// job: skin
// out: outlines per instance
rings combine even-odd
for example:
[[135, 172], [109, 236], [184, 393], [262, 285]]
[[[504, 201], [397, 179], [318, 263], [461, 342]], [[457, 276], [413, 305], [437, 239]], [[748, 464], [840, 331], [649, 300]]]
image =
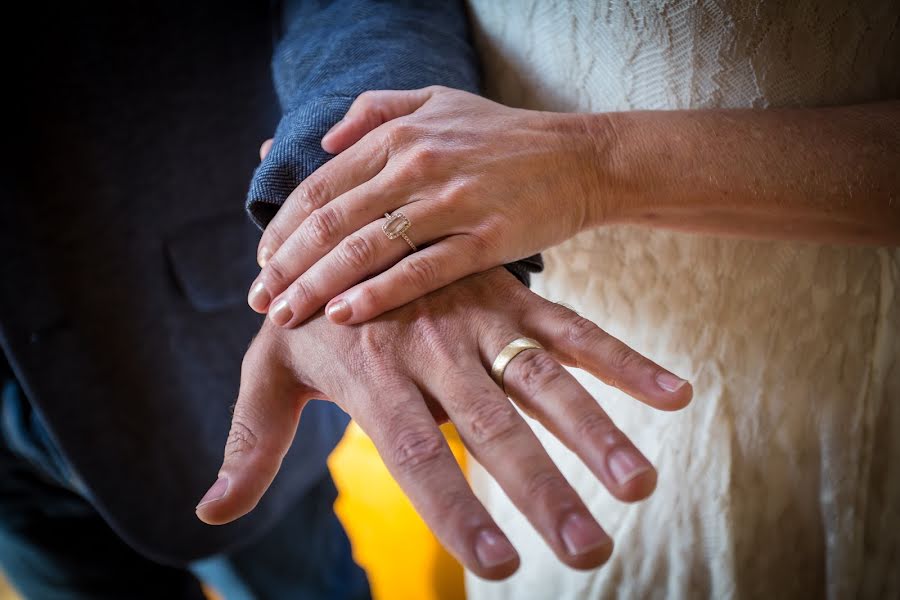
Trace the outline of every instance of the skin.
[[197, 517], [209, 524], [225, 524], [252, 510], [273, 480], [292, 441], [305, 403], [314, 398], [334, 402], [352, 416], [372, 439], [391, 473], [441, 542], [466, 568], [486, 579], [504, 579], [518, 568], [519, 556], [467, 484], [437, 426], [448, 419], [454, 423], [468, 450], [495, 478], [563, 563], [576, 569], [590, 569], [607, 561], [613, 543], [551, 460], [513, 404], [489, 376], [490, 362], [509, 341], [524, 334], [540, 341], [546, 350], [525, 350], [508, 365], [503, 382], [514, 401], [574, 451], [616, 498], [628, 502], [643, 499], [653, 491], [658, 476], [650, 463], [562, 365], [577, 366], [660, 411], [686, 407], [693, 393], [690, 384], [645, 358], [572, 311], [533, 294], [502, 267], [465, 278], [361, 325], [338, 328], [320, 312], [297, 329], [283, 329], [267, 321], [246, 354], [242, 367], [240, 391], [219, 477], [197, 508]]
[[[337, 156], [309, 177], [293, 192], [261, 238], [258, 259], [263, 268], [247, 299], [251, 307], [281, 326], [294, 327], [327, 303], [326, 314], [334, 323], [357, 324], [464, 277], [533, 254], [589, 229], [623, 223], [710, 234], [834, 243], [900, 244], [900, 106], [900, 102], [814, 109], [658, 111], [599, 114], [565, 114], [513, 109], [462, 91], [434, 87], [410, 91], [378, 91], [363, 93], [322, 141], [323, 148]], [[408, 234], [420, 250], [414, 253], [401, 239], [389, 240], [381, 230], [385, 213], [400, 210], [412, 221]]]

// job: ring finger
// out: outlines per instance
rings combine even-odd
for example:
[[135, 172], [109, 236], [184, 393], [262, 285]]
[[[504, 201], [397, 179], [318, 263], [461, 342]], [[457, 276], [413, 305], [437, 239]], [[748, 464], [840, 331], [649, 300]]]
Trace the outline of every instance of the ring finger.
[[352, 190], [377, 176], [384, 169], [388, 159], [388, 147], [384, 144], [361, 144], [337, 156], [312, 173], [295, 188], [274, 215], [266, 227], [259, 242], [257, 260], [261, 267], [264, 267], [286, 239], [314, 212], [348, 191]]
[[271, 301], [285, 290], [298, 277], [329, 252], [349, 235], [382, 216], [386, 212], [407, 202], [408, 192], [386, 184], [385, 175], [378, 176], [352, 189], [310, 213], [268, 259], [250, 289], [247, 303], [256, 311], [262, 313], [266, 311]]
[[[432, 261], [434, 254], [446, 253], [441, 247], [463, 245], [459, 236], [452, 236], [414, 253], [404, 238], [389, 239], [382, 227], [388, 221], [383, 217], [346, 237], [321, 259], [306, 270], [281, 294], [272, 300], [268, 313], [273, 322], [283, 327], [293, 327], [310, 316], [334, 296], [374, 273], [382, 271], [411, 254], [404, 262], [411, 277], [427, 278], [439, 276], [439, 271]], [[414, 202], [403, 207], [402, 214], [409, 219], [410, 227], [405, 233], [412, 243], [417, 246], [447, 235], [446, 221], [437, 205]], [[331, 305], [329, 309], [329, 317], [338, 321], [340, 306]], [[476, 258], [457, 253], [457, 259], [465, 261]], [[466, 248], [460, 248], [460, 253], [466, 252]]]
[[458, 431], [469, 452], [492, 474], [511, 500], [526, 517], [562, 561], [574, 568], [585, 569], [595, 568], [607, 560], [612, 550], [612, 541], [592, 516], [578, 495], [551, 460], [531, 430], [499, 388], [491, 381], [481, 365], [474, 362], [471, 368], [464, 369], [471, 376], [444, 381], [439, 388], [433, 381], [427, 384], [432, 394], [439, 399]]

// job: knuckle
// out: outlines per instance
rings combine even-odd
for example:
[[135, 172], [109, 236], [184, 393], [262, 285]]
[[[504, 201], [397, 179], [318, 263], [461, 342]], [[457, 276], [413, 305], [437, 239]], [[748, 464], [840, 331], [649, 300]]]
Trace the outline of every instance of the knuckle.
[[282, 260], [276, 255], [269, 260], [264, 268], [265, 276], [266, 280], [270, 283], [280, 287], [287, 284], [287, 272], [286, 267], [282, 264]]
[[257, 250], [257, 255], [264, 247], [275, 248], [279, 247], [285, 242], [285, 237], [274, 223], [270, 223], [263, 232]]
[[264, 343], [259, 335], [252, 340], [247, 350], [244, 354], [241, 360], [241, 369], [240, 371], [242, 383], [246, 379], [256, 376], [259, 371], [261, 366], [267, 364], [268, 345]]
[[539, 469], [526, 476], [524, 484], [527, 498], [545, 498], [549, 496], [556, 496], [568, 489], [568, 484], [559, 472], [549, 469]]
[[[376, 353], [378, 336], [367, 333], [364, 327], [350, 350], [341, 361], [341, 365], [348, 373], [365, 373], [367, 383], [374, 388], [387, 387], [391, 382], [390, 377], [391, 373], [396, 380], [396, 370], [391, 371], [391, 363], [381, 354]], [[368, 409], [368, 397], [359, 397], [355, 394], [347, 394], [347, 402]]]
[[509, 402], [505, 401], [478, 400], [472, 402], [468, 409], [468, 425], [474, 442], [478, 444], [491, 444], [501, 442], [510, 438], [516, 431], [519, 425], [519, 417], [515, 410]]
[[427, 170], [434, 166], [440, 156], [440, 152], [433, 143], [422, 141], [418, 141], [413, 148], [410, 155], [411, 162], [414, 168], [420, 171]]
[[436, 463], [444, 456], [444, 444], [441, 438], [434, 433], [415, 429], [401, 429], [394, 437], [394, 442], [392, 450], [396, 466], [400, 469], [407, 472], [420, 470]]
[[236, 416], [232, 423], [226, 443], [225, 450], [225, 455], [226, 459], [245, 455], [251, 452], [258, 444], [258, 438], [251, 428], [242, 420]]
[[412, 324], [410, 332], [415, 339], [420, 340], [422, 345], [427, 351], [432, 360], [438, 361], [447, 367], [438, 377], [442, 382], [454, 386], [461, 380], [471, 379], [471, 372], [459, 367], [461, 346], [459, 339], [449, 330], [447, 321], [424, 306], [417, 304], [410, 312]]
[[360, 234], [353, 234], [344, 240], [341, 255], [344, 262], [350, 267], [357, 270], [367, 270], [372, 266], [375, 260], [375, 249], [370, 241]]
[[636, 352], [620, 341], [616, 340], [612, 342], [607, 354], [607, 359], [610, 366], [614, 371], [620, 373], [628, 371], [638, 366], [643, 362], [643, 358]]
[[478, 191], [477, 184], [468, 178], [462, 178], [445, 183], [437, 199], [439, 203], [449, 208], [458, 206], [464, 203], [469, 199], [478, 197]]
[[307, 215], [311, 215], [324, 204], [328, 193], [328, 184], [326, 179], [321, 176], [311, 176], [304, 181], [296, 197], [296, 201], [301, 210]]
[[362, 109], [366, 109], [371, 107], [376, 98], [375, 90], [367, 90], [358, 95], [354, 103], [358, 108]]
[[469, 252], [471, 252], [471, 259], [479, 266], [485, 263], [486, 258], [492, 255], [492, 251], [496, 246], [489, 235], [479, 232], [472, 232], [466, 235], [469, 247]]
[[289, 297], [291, 297], [301, 306], [319, 306], [319, 300], [308, 282], [302, 277], [298, 279], [291, 285]]
[[446, 491], [439, 496], [435, 514], [436, 522], [442, 524], [449, 529], [456, 530], [464, 530], [471, 529], [483, 524], [483, 508], [469, 489], [453, 489]]
[[627, 441], [623, 433], [616, 426], [608, 416], [598, 411], [592, 411], [581, 416], [576, 425], [578, 438], [583, 439], [600, 440], [604, 446], [611, 447], [620, 445]]
[[564, 369], [548, 353], [539, 351], [527, 351], [517, 359], [523, 383], [527, 389], [539, 392], [559, 382], [564, 375]]
[[592, 321], [575, 313], [564, 307], [559, 307], [566, 312], [570, 320], [566, 327], [565, 334], [567, 339], [574, 344], [578, 344], [584, 341], [589, 336], [594, 335], [600, 330]]
[[404, 278], [408, 284], [413, 286], [417, 289], [431, 289], [436, 285], [439, 275], [438, 270], [433, 258], [424, 255], [416, 254], [411, 254], [403, 264], [403, 274]]
[[382, 328], [375, 325], [371, 322], [366, 322], [359, 326], [356, 344], [360, 354], [364, 356], [380, 356], [383, 354], [379, 351], [384, 345], [384, 332]]
[[390, 126], [388, 132], [388, 141], [393, 147], [404, 146], [419, 138], [421, 133], [419, 126], [415, 124], [407, 117], [402, 117], [389, 122]]
[[[376, 310], [387, 304], [387, 300], [385, 300], [378, 289], [368, 283], [364, 283], [357, 288], [357, 298], [354, 303], [362, 309], [367, 308], [371, 310]], [[368, 329], [366, 331], [372, 331]]]
[[372, 128], [376, 127], [381, 123], [378, 118], [379, 108], [379, 100], [378, 96], [375, 92], [370, 90], [359, 95], [353, 103], [345, 118], [351, 114], [355, 117], [369, 124]]
[[306, 222], [309, 241], [316, 246], [321, 247], [326, 247], [331, 245], [337, 235], [339, 226], [339, 221], [334, 211], [326, 208], [322, 208], [314, 211], [310, 214]]

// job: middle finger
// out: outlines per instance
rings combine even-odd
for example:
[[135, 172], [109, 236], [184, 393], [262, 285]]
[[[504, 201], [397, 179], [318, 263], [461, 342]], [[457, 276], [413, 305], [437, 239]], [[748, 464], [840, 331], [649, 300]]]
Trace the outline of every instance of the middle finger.
[[[273, 298], [268, 312], [273, 322], [280, 326], [291, 327], [302, 322], [335, 296], [371, 275], [398, 263], [403, 257], [411, 254], [410, 258], [403, 262], [405, 270], [413, 277], [425, 278], [440, 276], [440, 270], [433, 263], [433, 248], [448, 241], [444, 240], [420, 252], [412, 253], [412, 249], [403, 238], [389, 239], [382, 228], [386, 220], [383, 216], [344, 238], [329, 252], [299, 276], [280, 296]], [[449, 217], [445, 216], [446, 209], [426, 202], [412, 202], [402, 208], [402, 213], [408, 217], [412, 226], [407, 233], [412, 242], [418, 245], [447, 235]], [[475, 257], [466, 257], [463, 251], [458, 256], [466, 259]]]
[[575, 491], [556, 467], [531, 430], [505, 396], [489, 377], [480, 363], [473, 359], [471, 364], [460, 365], [465, 376], [446, 379], [437, 387], [433, 381], [423, 382], [439, 400], [456, 427], [469, 452], [493, 475], [512, 501], [531, 523], [561, 560], [573, 568], [590, 569], [604, 563], [612, 552], [612, 541], [595, 520]]
[[369, 144], [361, 144], [333, 158], [313, 172], [292, 191], [268, 223], [259, 242], [257, 260], [261, 267], [265, 266], [283, 243], [312, 213], [346, 192], [353, 189], [370, 180], [381, 172], [387, 163], [389, 153], [387, 144], [377, 142], [374, 137]]
[[385, 185], [385, 177], [380, 175], [350, 190], [308, 214], [284, 240], [267, 260], [250, 289], [247, 302], [254, 310], [261, 313], [266, 311], [270, 303], [304, 272], [326, 255], [346, 237], [382, 216], [385, 211], [402, 204], [406, 197], [404, 191]]

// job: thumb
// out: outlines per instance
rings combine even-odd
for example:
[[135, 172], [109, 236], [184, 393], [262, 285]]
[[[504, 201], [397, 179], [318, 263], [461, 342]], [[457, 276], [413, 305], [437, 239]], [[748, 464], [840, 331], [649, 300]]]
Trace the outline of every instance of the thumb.
[[359, 95], [348, 110], [343, 119], [328, 131], [322, 139], [322, 149], [332, 154], [337, 154], [347, 149], [371, 131], [386, 122], [415, 112], [436, 93], [441, 89], [438, 85], [416, 90], [384, 90], [368, 91]]
[[284, 456], [290, 447], [297, 428], [304, 400], [310, 396], [287, 369], [277, 360], [262, 360], [270, 353], [260, 352], [251, 346], [243, 362], [239, 396], [234, 409], [232, 423], [224, 453], [224, 460], [216, 481], [198, 504], [196, 514], [201, 521], [213, 525], [228, 523], [253, 510], [276, 476]]

